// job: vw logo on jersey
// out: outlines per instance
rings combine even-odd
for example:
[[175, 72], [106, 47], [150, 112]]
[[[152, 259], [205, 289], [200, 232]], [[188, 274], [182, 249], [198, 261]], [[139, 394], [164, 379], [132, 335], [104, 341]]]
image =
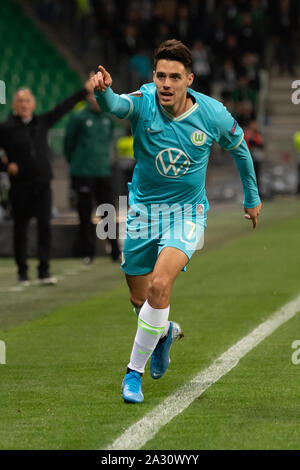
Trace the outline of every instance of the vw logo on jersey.
[[161, 151], [157, 155], [155, 160], [157, 169], [161, 175], [170, 178], [177, 178], [187, 173], [190, 165], [190, 160], [188, 156], [181, 150], [176, 148], [169, 148]]
[[91, 119], [87, 119], [86, 122], [86, 126], [89, 127], [93, 126], [93, 121]]
[[197, 146], [201, 146], [205, 144], [207, 137], [207, 136], [204, 132], [200, 130], [195, 130], [191, 135], [191, 140], [193, 144]]

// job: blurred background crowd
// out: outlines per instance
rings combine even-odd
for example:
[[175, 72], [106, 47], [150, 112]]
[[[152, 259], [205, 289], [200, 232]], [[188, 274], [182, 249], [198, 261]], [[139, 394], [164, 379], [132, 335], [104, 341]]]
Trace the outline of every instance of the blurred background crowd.
[[[67, 0], [63, 2], [56, 0], [35, 0], [36, 11], [40, 19], [52, 26], [75, 53], [80, 54], [87, 68], [101, 60], [106, 65], [119, 77], [118, 85], [124, 92], [135, 89], [145, 82], [151, 81], [153, 50], [164, 40], [172, 37], [179, 38], [191, 48], [193, 54], [195, 79], [194, 88], [198, 91], [209, 94], [216, 90], [222, 100], [242, 124], [246, 124], [257, 115], [260, 80], [259, 71], [273, 63], [280, 73], [293, 75], [297, 59], [296, 34], [299, 27], [299, 2], [295, 0], [130, 0]], [[95, 51], [95, 56], [90, 57], [90, 51]]]

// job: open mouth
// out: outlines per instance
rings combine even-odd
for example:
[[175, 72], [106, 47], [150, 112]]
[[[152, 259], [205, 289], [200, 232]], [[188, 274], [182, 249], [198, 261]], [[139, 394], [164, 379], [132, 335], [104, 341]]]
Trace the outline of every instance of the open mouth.
[[163, 92], [160, 92], [160, 94], [162, 98], [167, 100], [173, 97], [173, 93], [165, 91], [161, 91]]

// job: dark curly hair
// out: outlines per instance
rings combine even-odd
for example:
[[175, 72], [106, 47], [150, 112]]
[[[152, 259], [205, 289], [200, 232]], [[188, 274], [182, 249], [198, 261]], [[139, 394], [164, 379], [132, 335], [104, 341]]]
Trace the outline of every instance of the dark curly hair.
[[192, 55], [190, 49], [186, 46], [180, 41], [175, 39], [171, 39], [165, 41], [158, 46], [154, 53], [154, 69], [156, 69], [157, 62], [162, 59], [169, 60], [177, 61], [182, 63], [187, 70], [192, 71]]

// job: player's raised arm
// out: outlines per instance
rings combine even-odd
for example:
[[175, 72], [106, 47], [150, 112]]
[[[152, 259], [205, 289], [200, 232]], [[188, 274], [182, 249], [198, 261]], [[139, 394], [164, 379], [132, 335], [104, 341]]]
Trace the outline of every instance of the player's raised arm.
[[108, 72], [103, 66], [99, 65], [98, 68], [99, 69], [97, 73], [93, 75], [92, 74], [91, 80], [94, 90], [101, 92], [105, 92], [108, 87], [111, 87], [112, 83], [112, 79], [110, 74]]
[[103, 66], [99, 65], [98, 67], [99, 71], [90, 78], [91, 85], [95, 95], [98, 104], [102, 111], [111, 113], [122, 119], [129, 117], [131, 110], [131, 104], [129, 100], [113, 92], [111, 88], [112, 82], [111, 76], [108, 72]]

